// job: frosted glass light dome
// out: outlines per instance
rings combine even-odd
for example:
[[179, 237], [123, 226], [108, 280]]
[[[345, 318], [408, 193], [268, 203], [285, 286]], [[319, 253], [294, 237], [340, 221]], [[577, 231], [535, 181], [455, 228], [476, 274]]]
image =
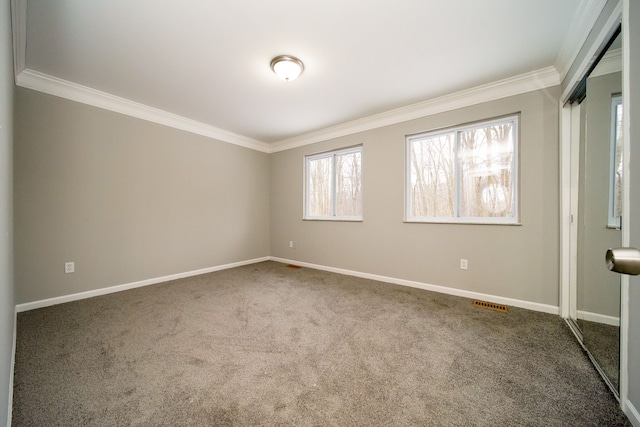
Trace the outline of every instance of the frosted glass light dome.
[[301, 74], [304, 69], [303, 63], [298, 59], [292, 56], [286, 55], [281, 55], [274, 58], [271, 62], [271, 68], [277, 76], [284, 80], [288, 82], [296, 79]]

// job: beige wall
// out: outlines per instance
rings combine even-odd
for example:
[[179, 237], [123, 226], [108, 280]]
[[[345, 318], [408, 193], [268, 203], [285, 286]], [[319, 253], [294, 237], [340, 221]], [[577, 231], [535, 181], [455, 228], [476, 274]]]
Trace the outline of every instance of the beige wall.
[[[558, 196], [558, 107], [559, 87], [542, 90], [398, 124], [303, 147], [272, 154], [271, 181], [271, 256], [339, 268], [557, 306], [558, 302], [558, 244]], [[404, 223], [405, 135], [484, 119], [521, 112], [520, 177], [521, 226]], [[303, 155], [363, 143], [363, 223], [302, 221], [303, 195]], [[469, 270], [459, 270], [460, 258], [469, 259]], [[290, 240], [295, 242], [296, 248], [287, 247]]]
[[[15, 169], [17, 303], [29, 302], [271, 255], [277, 257], [551, 305], [558, 305], [558, 121], [557, 108], [558, 88], [542, 90], [269, 155], [24, 89], [17, 90]], [[403, 223], [405, 135], [520, 112], [521, 226]], [[303, 154], [363, 143], [364, 221], [359, 223], [302, 221]], [[76, 262], [76, 274], [63, 274], [64, 261]], [[459, 270], [459, 258], [469, 259], [469, 271]], [[296, 241], [294, 250], [287, 247], [290, 240]]]
[[4, 424], [9, 416], [8, 411], [11, 394], [11, 379], [14, 320], [13, 242], [13, 207], [12, 184], [13, 180], [12, 161], [13, 136], [12, 132], [13, 124], [13, 96], [14, 92], [11, 31], [9, 2], [0, 2], [0, 424]]
[[[225, 143], [25, 89], [16, 91], [15, 152], [15, 229], [16, 303], [29, 302], [262, 257], [269, 255], [269, 158], [267, 154]], [[65, 261], [75, 261], [76, 273], [64, 274]]]

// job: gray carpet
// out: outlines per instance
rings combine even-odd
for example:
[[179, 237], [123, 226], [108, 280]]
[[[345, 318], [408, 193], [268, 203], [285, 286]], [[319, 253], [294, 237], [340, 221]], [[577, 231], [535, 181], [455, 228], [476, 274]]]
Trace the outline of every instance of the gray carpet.
[[620, 327], [582, 320], [580, 321], [583, 334], [583, 342], [606, 375], [616, 390], [619, 390], [619, 359], [620, 355], [619, 351]]
[[562, 319], [556, 316], [512, 308], [507, 314], [476, 307], [467, 299], [308, 269], [292, 269], [276, 262], [267, 262], [22, 313], [18, 317], [13, 417], [14, 426], [100, 426], [253, 425], [342, 426], [468, 425], [595, 426], [630, 425]]

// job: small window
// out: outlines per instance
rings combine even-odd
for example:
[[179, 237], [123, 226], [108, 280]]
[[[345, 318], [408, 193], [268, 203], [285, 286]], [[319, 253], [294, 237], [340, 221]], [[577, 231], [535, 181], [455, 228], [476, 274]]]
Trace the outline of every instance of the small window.
[[503, 118], [450, 129], [411, 136], [407, 138], [406, 220], [413, 222], [478, 223], [518, 224], [517, 192], [518, 115]]
[[314, 220], [335, 220], [358, 221], [362, 219], [362, 146], [345, 149], [305, 157], [305, 201], [304, 218]]
[[622, 190], [623, 168], [623, 146], [622, 123], [623, 116], [622, 97], [619, 95], [612, 97], [611, 114], [611, 137], [610, 150], [611, 154], [609, 204], [608, 227], [613, 228], [620, 228], [622, 212]]

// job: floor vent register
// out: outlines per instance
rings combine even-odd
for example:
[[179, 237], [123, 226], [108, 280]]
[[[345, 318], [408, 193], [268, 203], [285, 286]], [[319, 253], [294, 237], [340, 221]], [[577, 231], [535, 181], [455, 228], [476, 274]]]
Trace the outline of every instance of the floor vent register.
[[505, 305], [476, 300], [473, 300], [473, 305], [478, 307], [485, 308], [501, 312], [508, 312], [508, 307]]

